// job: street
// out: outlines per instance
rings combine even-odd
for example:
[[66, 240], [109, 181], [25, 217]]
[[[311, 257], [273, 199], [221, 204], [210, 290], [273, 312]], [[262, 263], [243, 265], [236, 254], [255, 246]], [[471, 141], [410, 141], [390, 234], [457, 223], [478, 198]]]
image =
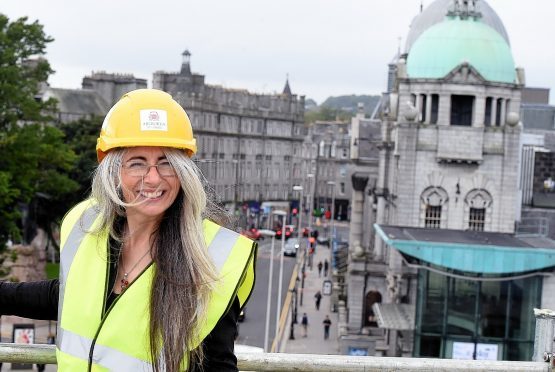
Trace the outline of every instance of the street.
[[[256, 268], [256, 283], [252, 295], [247, 304], [245, 314], [245, 320], [239, 324], [239, 334], [236, 343], [264, 348], [264, 337], [266, 313], [270, 255], [271, 238], [267, 238], [259, 242], [259, 247], [258, 258]], [[270, 312], [269, 345], [271, 347], [275, 335], [276, 307], [278, 288], [278, 281], [280, 257], [281, 241], [276, 239], [274, 250], [274, 259], [272, 290]], [[284, 257], [284, 261], [281, 301], [283, 305], [296, 261], [295, 257]], [[348, 225], [344, 223], [335, 224], [336, 236], [344, 239], [348, 239]], [[302, 255], [302, 250], [307, 241], [303, 238], [298, 256]], [[325, 234], [323, 227], [318, 228], [320, 234]], [[305, 301], [310, 301], [313, 299], [307, 299]]]
[[[271, 242], [271, 238], [267, 238], [259, 242], [259, 246], [258, 257], [256, 265], [256, 282], [255, 287], [246, 307], [244, 321], [239, 324], [239, 334], [236, 343], [264, 348], [264, 337], [266, 314], [268, 284]], [[273, 275], [270, 314], [269, 341], [270, 347], [275, 335], [276, 311], [276, 306], [278, 295], [278, 284], [281, 246], [281, 240], [275, 240], [273, 263]], [[291, 277], [296, 260], [295, 257], [284, 257], [283, 264], [283, 270], [282, 293], [280, 311], [286, 296]]]

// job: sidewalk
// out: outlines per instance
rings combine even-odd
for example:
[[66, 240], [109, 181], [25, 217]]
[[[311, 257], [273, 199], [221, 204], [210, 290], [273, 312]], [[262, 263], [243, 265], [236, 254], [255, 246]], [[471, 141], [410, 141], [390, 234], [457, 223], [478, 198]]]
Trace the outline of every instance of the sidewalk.
[[[338, 313], [331, 312], [330, 296], [324, 295], [322, 297], [319, 310], [316, 310], [314, 294], [318, 291], [322, 292], [322, 284], [325, 279], [331, 279], [331, 263], [328, 272], [328, 276], [324, 278], [324, 271], [322, 268], [322, 274], [319, 278], [317, 265], [320, 260], [323, 264], [325, 259], [330, 260], [330, 248], [323, 245], [317, 245], [314, 255], [312, 271], [309, 267], [307, 261], [305, 283], [303, 299], [303, 306], [300, 306], [300, 300], [297, 312], [297, 323], [294, 327], [294, 340], [289, 339], [290, 331], [290, 317], [286, 323], [286, 330], [283, 335], [284, 339], [280, 352], [303, 354], [339, 354], [339, 348], [337, 336]], [[323, 320], [327, 314], [332, 322], [330, 329], [329, 339], [324, 340], [324, 329]], [[308, 318], [308, 326], [307, 337], [303, 337], [303, 331], [301, 323], [303, 313], [306, 313]]]

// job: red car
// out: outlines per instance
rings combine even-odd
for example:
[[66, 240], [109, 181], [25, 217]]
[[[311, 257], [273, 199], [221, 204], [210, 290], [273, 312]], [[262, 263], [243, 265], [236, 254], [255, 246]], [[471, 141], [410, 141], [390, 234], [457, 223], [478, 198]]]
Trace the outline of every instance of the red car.
[[262, 238], [263, 238], [260, 232], [256, 228], [252, 228], [250, 229], [244, 230], [240, 233], [243, 235], [253, 240], [259, 240]]
[[[286, 224], [285, 229], [285, 238], [286, 240], [290, 238], [293, 232], [293, 230], [289, 227]], [[281, 239], [283, 233], [283, 229], [281, 228], [277, 229], [276, 228], [276, 233], [275, 238], [277, 239]]]

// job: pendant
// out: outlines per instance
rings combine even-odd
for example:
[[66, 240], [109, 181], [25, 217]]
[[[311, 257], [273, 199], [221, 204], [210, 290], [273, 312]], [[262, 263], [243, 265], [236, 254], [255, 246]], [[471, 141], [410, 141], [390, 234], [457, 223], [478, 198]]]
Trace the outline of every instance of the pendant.
[[127, 281], [128, 273], [124, 273], [123, 278], [121, 280], [121, 284], [120, 286], [122, 290], [124, 290], [128, 287], [129, 283], [128, 279]]

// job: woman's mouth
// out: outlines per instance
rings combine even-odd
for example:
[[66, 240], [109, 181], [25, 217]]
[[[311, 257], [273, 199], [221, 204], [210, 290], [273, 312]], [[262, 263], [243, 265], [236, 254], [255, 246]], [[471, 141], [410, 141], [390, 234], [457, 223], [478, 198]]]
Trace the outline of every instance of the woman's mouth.
[[160, 197], [163, 193], [163, 191], [155, 191], [151, 192], [141, 191], [140, 194], [140, 196], [146, 199], [156, 199]]

